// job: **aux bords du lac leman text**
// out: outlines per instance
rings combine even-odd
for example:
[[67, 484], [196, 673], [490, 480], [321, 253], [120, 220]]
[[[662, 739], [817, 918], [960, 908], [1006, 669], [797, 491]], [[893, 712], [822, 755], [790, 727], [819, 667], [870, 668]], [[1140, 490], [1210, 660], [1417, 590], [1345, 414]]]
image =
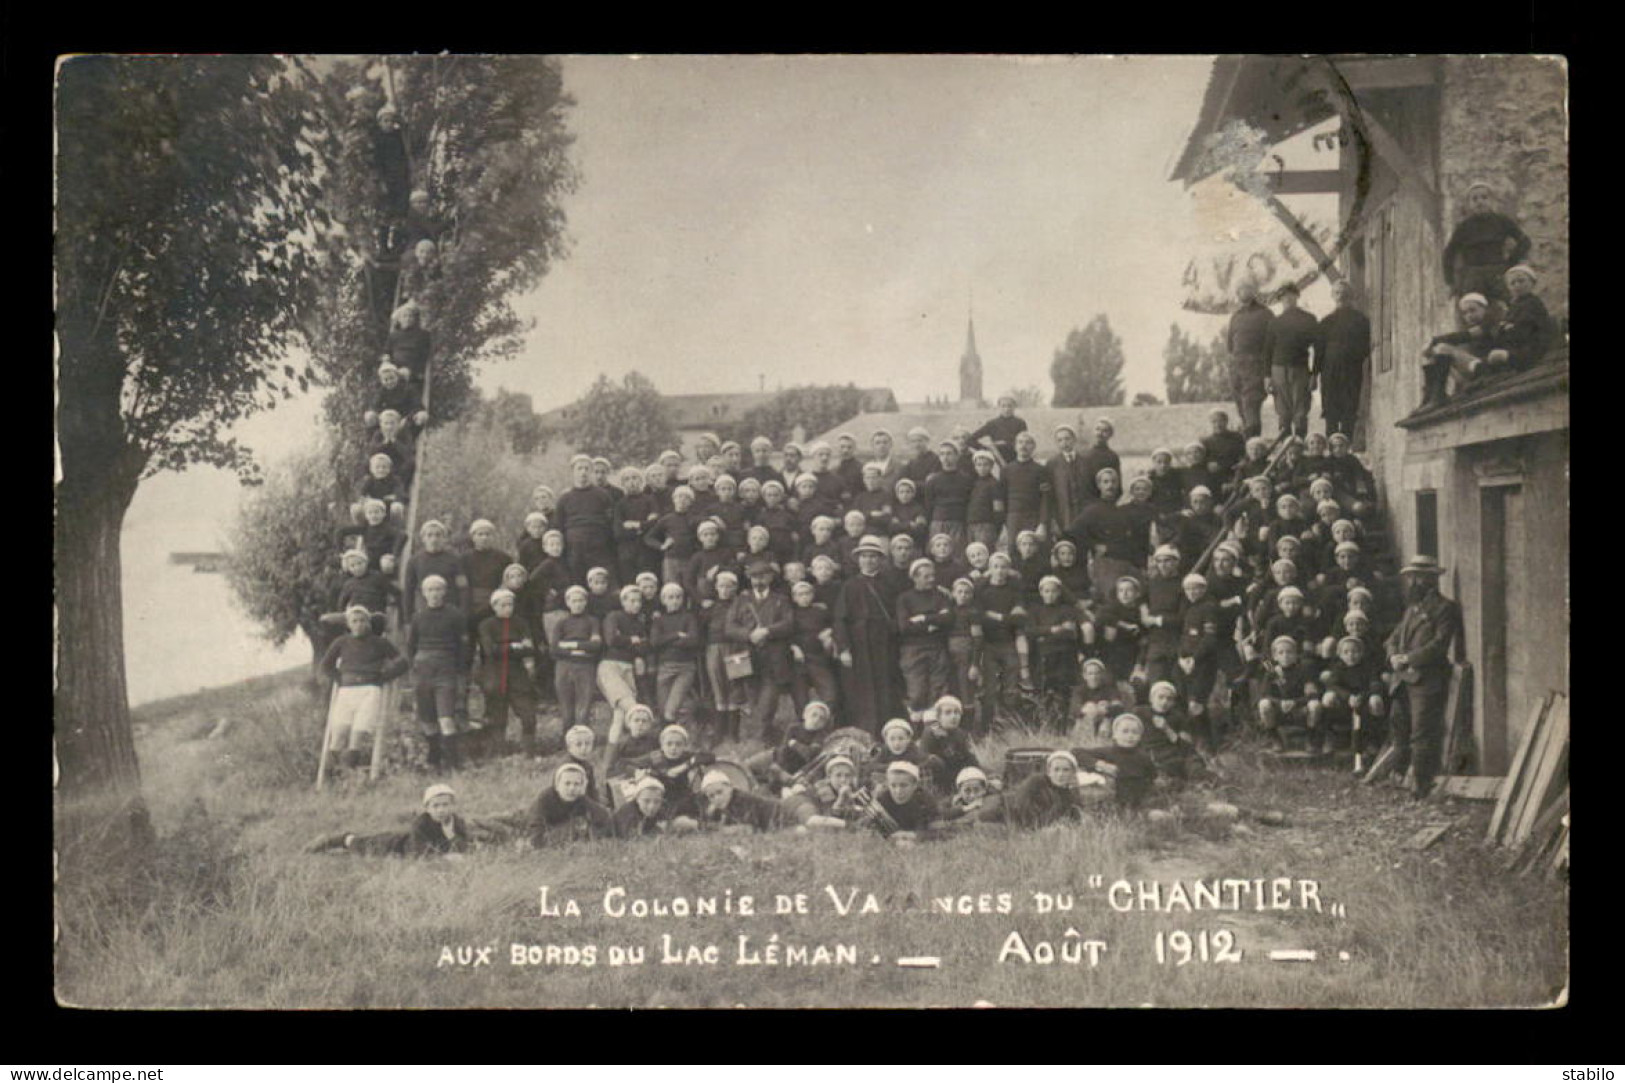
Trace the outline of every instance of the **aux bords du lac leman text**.
[[[619, 885], [608, 887], [596, 901], [602, 916], [620, 919], [786, 916], [822, 913], [843, 917], [922, 909], [946, 915], [1066, 914], [1087, 905], [1091, 893], [1098, 893], [1112, 912], [1160, 912], [1301, 910], [1345, 914], [1342, 904], [1323, 903], [1317, 880], [1224, 878], [1169, 883], [1121, 880], [1087, 877], [1091, 892], [1002, 891], [883, 900], [871, 892], [825, 884], [821, 891], [756, 895], [727, 891], [713, 896], [636, 897]], [[880, 965], [880, 955], [865, 957], [852, 943], [800, 943], [739, 933], [727, 952], [715, 943], [683, 943], [663, 932], [654, 946], [581, 944], [509, 944], [505, 958], [511, 966], [626, 966], [657, 962], [662, 965], [811, 966]], [[1099, 965], [1108, 948], [1104, 940], [1086, 937], [1070, 926], [1052, 942], [1011, 931], [1000, 944], [996, 960], [1003, 963]], [[1157, 932], [1152, 947], [1158, 964], [1241, 962], [1242, 955], [1230, 931]], [[498, 945], [442, 945], [436, 967], [481, 967], [495, 964]], [[545, 885], [539, 891], [539, 916], [550, 919], [582, 918], [585, 911], [575, 898], [554, 896]]]

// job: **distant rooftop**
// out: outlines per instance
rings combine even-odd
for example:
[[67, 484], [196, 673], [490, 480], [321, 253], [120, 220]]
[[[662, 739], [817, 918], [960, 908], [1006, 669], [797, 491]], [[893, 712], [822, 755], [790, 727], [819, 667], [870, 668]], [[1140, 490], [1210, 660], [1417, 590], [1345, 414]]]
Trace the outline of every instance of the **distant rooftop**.
[[[1070, 424], [1079, 431], [1080, 446], [1085, 447], [1093, 443], [1092, 426], [1099, 417], [1109, 417], [1116, 431], [1110, 445], [1123, 456], [1148, 456], [1154, 449], [1165, 446], [1177, 452], [1180, 447], [1209, 433], [1208, 415], [1214, 407], [1224, 408], [1230, 416], [1232, 429], [1240, 429], [1239, 417], [1233, 403], [1194, 403], [1177, 405], [1018, 409], [1015, 414], [1025, 420], [1037, 439], [1037, 456], [1044, 459], [1056, 451], [1052, 430], [1060, 424]], [[891, 432], [899, 447], [904, 447], [908, 429], [923, 426], [937, 441], [946, 438], [955, 427], [976, 428], [997, 414], [996, 408], [977, 412], [949, 408], [861, 414], [829, 431], [809, 438], [830, 441], [839, 433], [848, 432], [858, 439], [861, 454], [867, 454], [871, 433], [882, 428]], [[1263, 409], [1263, 426], [1266, 436], [1277, 431], [1272, 403], [1267, 400]]]
[[[702, 430], [736, 421], [755, 408], [766, 404], [787, 388], [764, 392], [681, 394], [662, 396], [671, 411], [673, 426], [679, 430]], [[880, 411], [895, 398], [889, 388], [863, 388], [865, 409]], [[578, 405], [573, 404], [540, 414], [544, 426], [555, 427], [572, 419]]]

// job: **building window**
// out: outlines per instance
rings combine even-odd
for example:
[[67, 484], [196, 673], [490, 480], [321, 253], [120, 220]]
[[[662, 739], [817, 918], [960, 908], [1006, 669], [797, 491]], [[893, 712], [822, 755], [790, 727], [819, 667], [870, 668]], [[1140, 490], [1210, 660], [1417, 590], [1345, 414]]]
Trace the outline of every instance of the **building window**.
[[1420, 491], [1415, 494], [1416, 527], [1415, 534], [1415, 554], [1430, 556], [1436, 558], [1440, 557], [1438, 539], [1438, 500], [1436, 491]]

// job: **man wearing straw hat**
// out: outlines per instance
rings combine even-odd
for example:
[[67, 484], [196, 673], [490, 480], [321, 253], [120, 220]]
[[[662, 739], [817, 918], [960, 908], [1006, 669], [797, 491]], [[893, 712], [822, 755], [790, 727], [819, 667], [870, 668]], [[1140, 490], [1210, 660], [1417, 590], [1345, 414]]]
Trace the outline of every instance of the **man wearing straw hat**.
[[1434, 556], [1418, 555], [1401, 569], [1406, 601], [1406, 611], [1385, 644], [1392, 670], [1403, 682], [1409, 709], [1409, 722], [1396, 716], [1391, 723], [1394, 746], [1398, 755], [1394, 769], [1402, 773], [1408, 764], [1414, 771], [1414, 794], [1419, 800], [1428, 796], [1438, 770], [1445, 721], [1444, 712], [1449, 688], [1452, 644], [1459, 644], [1462, 637], [1462, 615], [1459, 605], [1439, 594], [1439, 579], [1443, 570]]

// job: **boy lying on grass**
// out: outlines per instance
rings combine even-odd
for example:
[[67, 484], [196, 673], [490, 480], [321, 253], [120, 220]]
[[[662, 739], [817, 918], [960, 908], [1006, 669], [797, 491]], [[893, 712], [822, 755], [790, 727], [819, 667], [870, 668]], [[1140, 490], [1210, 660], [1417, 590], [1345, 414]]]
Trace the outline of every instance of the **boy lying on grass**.
[[417, 816], [408, 830], [366, 834], [343, 832], [320, 836], [305, 847], [305, 853], [317, 853], [335, 851], [358, 854], [411, 857], [444, 856], [457, 859], [474, 847], [470, 824], [456, 812], [456, 792], [446, 784], [433, 784], [426, 789], [423, 796], [424, 811]]

